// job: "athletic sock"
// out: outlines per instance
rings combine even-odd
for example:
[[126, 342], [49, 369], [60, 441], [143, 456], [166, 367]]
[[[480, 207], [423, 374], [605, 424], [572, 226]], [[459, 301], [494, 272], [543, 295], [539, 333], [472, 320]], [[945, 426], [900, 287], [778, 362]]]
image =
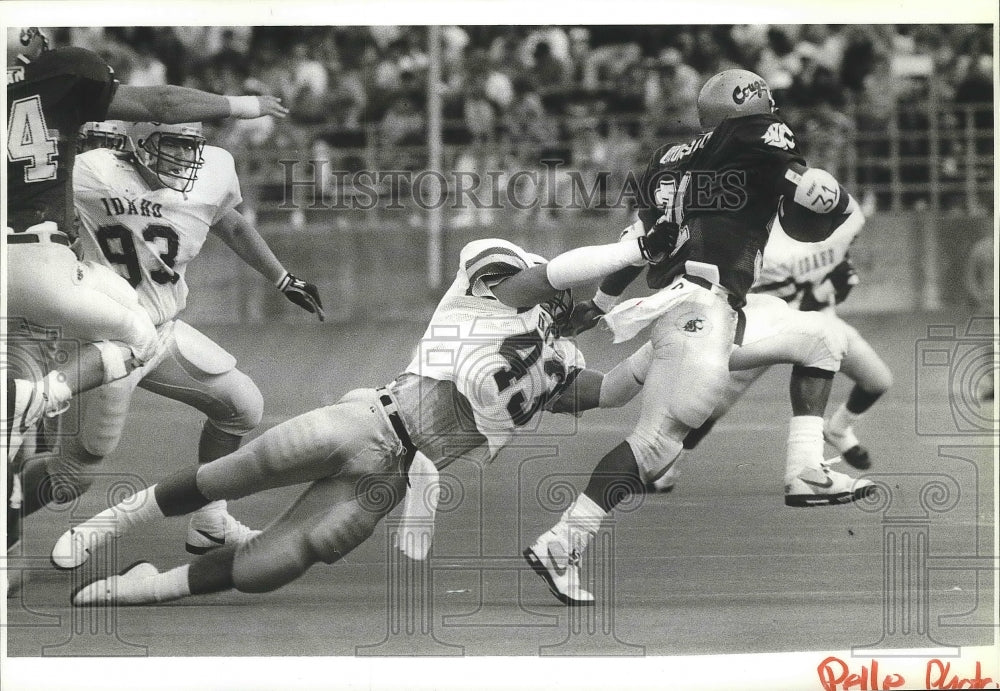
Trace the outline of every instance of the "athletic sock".
[[855, 385], [850, 392], [848, 399], [844, 407], [846, 411], [857, 416], [868, 410], [882, 395], [882, 393], [872, 393], [867, 391], [858, 385]]
[[191, 591], [189, 587], [189, 565], [186, 564], [149, 578], [153, 581], [154, 595], [156, 602], [164, 602], [179, 599], [190, 595]]
[[818, 467], [823, 459], [823, 418], [819, 416], [795, 416], [790, 419], [788, 437], [786, 449], [786, 482], [798, 475], [805, 467]]
[[119, 535], [136, 526], [162, 520], [165, 516], [155, 498], [156, 484], [149, 487], [137, 492], [126, 500], [107, 510], [113, 513], [117, 524], [121, 526], [121, 530], [117, 529], [115, 533]]
[[582, 552], [599, 530], [602, 521], [608, 514], [585, 494], [580, 494], [575, 501], [563, 514], [559, 522], [552, 529], [558, 538], [564, 541], [568, 552], [575, 550]]

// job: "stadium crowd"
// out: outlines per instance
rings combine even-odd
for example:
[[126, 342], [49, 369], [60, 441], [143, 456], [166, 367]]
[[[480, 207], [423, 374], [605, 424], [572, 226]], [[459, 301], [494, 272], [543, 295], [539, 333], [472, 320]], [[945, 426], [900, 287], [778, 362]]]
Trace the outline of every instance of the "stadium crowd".
[[[895, 116], [900, 130], [928, 130], [927, 109], [898, 107], [927, 101], [932, 73], [938, 101], [960, 104], [992, 104], [992, 33], [989, 25], [866, 25], [560, 26], [443, 26], [444, 139], [453, 155], [447, 164], [456, 170], [509, 169], [556, 157], [583, 171], [633, 166], [642, 142], [685, 136], [697, 129], [696, 97], [705, 77], [734, 65], [754, 70], [772, 85], [778, 102], [812, 160], [838, 175], [884, 186], [889, 177], [885, 167], [870, 160], [888, 156], [884, 136]], [[175, 83], [223, 93], [267, 93], [279, 96], [292, 110], [291, 123], [228, 122], [220, 143], [234, 149], [263, 146], [312, 151], [314, 158], [332, 159], [339, 170], [419, 168], [425, 160], [426, 131], [427, 27], [376, 26], [372, 27], [272, 27], [76, 28], [57, 31], [57, 41], [92, 48], [114, 65], [124, 83], [139, 85]], [[945, 179], [960, 176], [966, 141], [945, 135], [939, 165]], [[845, 176], [845, 143], [855, 135], [860, 157], [870, 157]], [[963, 109], [946, 112], [939, 128], [945, 133], [963, 130]], [[928, 155], [927, 139], [903, 137], [902, 155]], [[903, 170], [904, 182], [928, 180], [927, 164]], [[982, 109], [976, 116], [976, 127], [992, 128], [992, 110]], [[984, 155], [992, 152], [992, 136], [976, 144]]]

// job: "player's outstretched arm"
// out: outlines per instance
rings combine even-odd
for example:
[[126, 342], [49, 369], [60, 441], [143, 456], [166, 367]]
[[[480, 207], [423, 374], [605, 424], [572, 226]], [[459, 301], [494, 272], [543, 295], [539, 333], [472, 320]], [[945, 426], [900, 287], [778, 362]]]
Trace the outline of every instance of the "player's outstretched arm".
[[257, 230], [244, 216], [234, 209], [229, 209], [218, 222], [211, 227], [211, 232], [218, 237], [246, 263], [275, 285], [290, 301], [309, 312], [317, 314], [320, 321], [325, 321], [325, 316], [317, 288], [313, 285], [297, 278], [286, 270]]
[[509, 306], [519, 308], [537, 305], [551, 298], [560, 291], [595, 280], [629, 266], [644, 264], [672, 250], [677, 238], [676, 225], [672, 228], [662, 227], [636, 238], [605, 245], [580, 247], [560, 254], [547, 263], [526, 269], [504, 280], [492, 288], [492, 292], [500, 301]]
[[231, 117], [250, 119], [266, 115], [285, 117], [289, 111], [274, 96], [223, 96], [185, 87], [167, 85], [144, 87], [120, 85], [117, 90], [108, 110], [107, 118], [130, 121], [176, 123], [200, 121]]
[[644, 346], [606, 373], [591, 369], [582, 370], [560, 397], [549, 404], [548, 410], [557, 413], [578, 413], [596, 408], [617, 408], [625, 405], [641, 391], [652, 359], [652, 344], [648, 341]]

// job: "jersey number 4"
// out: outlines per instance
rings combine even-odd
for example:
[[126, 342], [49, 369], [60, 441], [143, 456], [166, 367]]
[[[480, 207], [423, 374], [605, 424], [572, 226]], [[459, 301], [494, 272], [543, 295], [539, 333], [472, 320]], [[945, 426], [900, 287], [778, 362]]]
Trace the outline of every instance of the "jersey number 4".
[[[140, 263], [131, 231], [122, 224], [99, 226], [96, 235], [101, 251], [109, 262], [124, 267], [127, 273], [125, 277], [134, 289], [142, 280]], [[160, 268], [150, 271], [150, 277], [157, 283], [162, 285], [176, 283], [179, 279], [179, 275], [171, 270], [176, 262], [179, 246], [177, 233], [170, 225], [150, 224], [142, 232], [143, 239], [148, 243], [155, 243], [159, 240], [165, 241], [166, 249], [158, 255], [168, 269]]]
[[33, 183], [47, 181], [56, 179], [58, 167], [58, 132], [47, 128], [40, 97], [36, 95], [16, 100], [11, 104], [8, 123], [7, 156], [10, 163], [25, 162], [24, 173], [24, 183]]

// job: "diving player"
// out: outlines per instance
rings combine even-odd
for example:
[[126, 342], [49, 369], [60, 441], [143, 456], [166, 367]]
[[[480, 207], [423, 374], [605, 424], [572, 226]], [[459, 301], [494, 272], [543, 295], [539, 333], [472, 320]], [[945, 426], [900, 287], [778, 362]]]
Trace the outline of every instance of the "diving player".
[[[541, 412], [568, 395], [590, 408], [607, 400], [626, 400], [638, 390], [627, 360], [606, 375], [585, 370], [581, 354], [558, 333], [571, 309], [568, 288], [661, 253], [677, 240], [667, 228], [631, 242], [574, 249], [547, 262], [504, 240], [476, 240], [462, 249], [457, 276], [437, 307], [411, 364], [385, 388], [353, 390], [332, 406], [315, 410], [278, 425], [228, 456], [168, 478], [65, 533], [52, 550], [55, 564], [68, 569], [82, 564], [102, 541], [122, 535], [137, 524], [190, 512], [212, 500], [240, 497], [266, 489], [305, 482], [312, 483], [287, 511], [250, 542], [225, 547], [163, 574], [146, 562], [86, 586], [73, 595], [73, 605], [145, 604], [234, 588], [244, 592], [266, 592], [293, 581], [316, 562], [334, 563], [371, 535], [378, 521], [402, 501], [412, 458], [421, 451], [441, 469], [460, 457], [489, 463], [519, 429], [532, 427]], [[575, 385], [582, 372], [587, 386]]]
[[[125, 152], [100, 147], [76, 157], [74, 196], [84, 254], [119, 272], [137, 292], [140, 304], [157, 327], [156, 347], [145, 363], [126, 377], [90, 393], [86, 398], [80, 434], [67, 439], [60, 454], [44, 458], [44, 471], [29, 464], [22, 481], [29, 495], [39, 485], [39, 498], [66, 502], [82, 494], [91, 485], [93, 469], [116, 448], [125, 424], [132, 394], [137, 386], [190, 405], [207, 415], [198, 444], [199, 463], [206, 463], [234, 451], [262, 418], [263, 398], [251, 379], [236, 368], [236, 359], [206, 336], [176, 317], [187, 303], [188, 288], [185, 277], [188, 264], [198, 255], [209, 233], [218, 236], [244, 261], [276, 286], [294, 303], [324, 319], [317, 288], [288, 273], [253, 226], [235, 208], [242, 200], [233, 157], [223, 149], [207, 145], [199, 124], [130, 123], [126, 128], [135, 149]], [[227, 513], [225, 501], [216, 501], [193, 514], [187, 536], [187, 551], [199, 554], [231, 541], [242, 542], [255, 534]], [[25, 501], [26, 515], [37, 509], [42, 501]], [[84, 130], [84, 139], [95, 134]]]

